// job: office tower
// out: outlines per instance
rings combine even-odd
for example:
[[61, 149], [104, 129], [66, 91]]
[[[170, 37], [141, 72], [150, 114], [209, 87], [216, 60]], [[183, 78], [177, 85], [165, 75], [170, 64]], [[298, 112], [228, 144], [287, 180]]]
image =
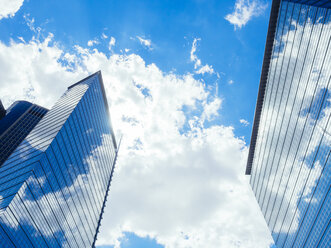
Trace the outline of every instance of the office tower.
[[113, 131], [111, 127], [107, 103], [101, 73], [98, 72], [69, 87], [64, 94], [31, 131], [0, 168], [0, 247], [94, 247], [111, 180], [117, 153], [117, 147]]
[[17, 101], [12, 104], [6, 111], [0, 100], [0, 168], [3, 163], [17, 147], [24, 139], [36, 125], [47, 112], [47, 109], [31, 103], [24, 101]]
[[277, 0], [272, 3], [271, 13], [266, 44], [257, 103], [246, 171], [250, 178], [250, 183], [257, 200], [277, 247], [331, 247], [331, 233], [330, 229], [331, 203], [330, 195], [331, 175], [330, 151], [331, 145], [331, 87], [330, 83], [331, 69], [331, 4], [330, 0], [312, 1], [281, 1]]

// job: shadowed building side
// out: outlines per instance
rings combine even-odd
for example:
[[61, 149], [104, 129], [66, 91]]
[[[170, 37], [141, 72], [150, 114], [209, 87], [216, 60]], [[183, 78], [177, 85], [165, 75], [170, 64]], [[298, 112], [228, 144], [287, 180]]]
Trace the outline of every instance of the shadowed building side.
[[0, 120], [6, 115], [6, 111], [3, 105], [1, 99], [0, 101]]
[[0, 100], [0, 167], [4, 162], [18, 146], [43, 117], [47, 112], [48, 110], [35, 104], [29, 102], [23, 101], [17, 101], [12, 104], [6, 111], [3, 107]]

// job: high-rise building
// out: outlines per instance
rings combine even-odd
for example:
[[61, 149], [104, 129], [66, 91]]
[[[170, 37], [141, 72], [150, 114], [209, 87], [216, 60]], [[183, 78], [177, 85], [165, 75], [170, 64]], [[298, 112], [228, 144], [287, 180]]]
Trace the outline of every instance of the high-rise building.
[[0, 167], [4, 162], [17, 147], [37, 124], [41, 119], [47, 112], [47, 109], [31, 103], [24, 101], [17, 101], [12, 104], [6, 111], [0, 100]]
[[250, 183], [257, 200], [277, 247], [331, 247], [331, 231], [330, 227], [331, 211], [331, 164], [330, 160], [331, 138], [331, 87], [330, 83], [331, 71], [331, 0], [314, 1], [294, 0], [274, 0], [272, 5], [256, 109], [247, 165], [245, 174], [250, 175]]
[[11, 154], [0, 168], [0, 247], [93, 247], [95, 243], [105, 205], [117, 154], [117, 145], [110, 122], [110, 118], [101, 73], [98, 72], [71, 86], [50, 110], [45, 115]]

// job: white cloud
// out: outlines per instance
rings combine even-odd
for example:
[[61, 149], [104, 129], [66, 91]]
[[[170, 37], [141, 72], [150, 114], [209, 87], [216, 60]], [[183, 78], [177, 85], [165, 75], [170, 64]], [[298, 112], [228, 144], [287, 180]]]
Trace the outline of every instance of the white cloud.
[[195, 72], [198, 74], [206, 74], [204, 73], [213, 74], [214, 72], [214, 68], [213, 70], [212, 66], [210, 66], [207, 64], [203, 66], [198, 70]]
[[96, 39], [93, 40], [89, 40], [87, 44], [89, 47], [93, 46], [93, 45], [101, 43]]
[[107, 39], [109, 37], [104, 33], [103, 32], [101, 36], [103, 39]]
[[267, 6], [268, 5], [255, 0], [249, 1], [251, 0], [236, 0], [235, 7], [235, 9], [233, 13], [226, 15], [225, 19], [234, 25], [235, 29], [237, 28], [241, 28], [246, 25], [249, 20], [262, 14], [266, 8]]
[[240, 123], [244, 125], [244, 126], [248, 126], [249, 124], [249, 122], [248, 121], [244, 119], [240, 119], [240, 121], [239, 119]]
[[218, 112], [221, 107], [222, 101], [220, 98], [215, 98], [214, 100], [207, 104], [204, 104], [204, 110], [201, 117], [201, 120], [204, 121], [205, 119], [209, 121], [213, 118], [211, 117], [215, 117], [219, 115]]
[[23, 37], [17, 37], [18, 39], [24, 43], [25, 43], [25, 41]]
[[151, 46], [152, 44], [150, 39], [145, 39], [139, 36], [136, 36], [140, 43], [145, 46], [149, 48], [150, 50], [151, 48]]
[[[73, 78], [78, 81], [81, 76], [86, 75], [80, 67], [72, 71], [71, 65], [73, 60], [77, 59], [77, 57], [64, 53], [61, 49], [56, 46], [51, 45], [53, 37], [51, 33], [45, 40], [41, 41], [33, 39], [26, 43], [17, 43], [13, 41], [8, 46], [0, 41], [0, 70], [2, 74], [0, 81], [1, 89], [0, 96], [6, 106], [18, 99], [26, 99], [37, 103], [43, 106], [50, 107], [62, 94], [66, 86], [72, 83]], [[69, 62], [67, 66], [63, 65], [57, 60], [61, 59]]]
[[[59, 48], [51, 35], [43, 41], [34, 39], [25, 43], [12, 42], [8, 45], [0, 42], [0, 81], [1, 89], [0, 96], [6, 106], [17, 99], [31, 100], [49, 108], [65, 90], [67, 86], [79, 80], [88, 74], [101, 69], [111, 112], [114, 128], [124, 135], [105, 213], [102, 223], [98, 244], [113, 244], [120, 248], [120, 240], [126, 230], [132, 232], [139, 236], [150, 236], [167, 247], [244, 247], [251, 248], [267, 247], [272, 241], [269, 233], [244, 174], [245, 163], [247, 156], [247, 148], [243, 140], [235, 136], [233, 128], [229, 126], [217, 125], [205, 127], [201, 119], [210, 119], [218, 115], [223, 100], [212, 95], [202, 81], [195, 79], [190, 73], [182, 75], [162, 72], [155, 64], [146, 64], [142, 58], [135, 54], [125, 55], [113, 54], [109, 56], [99, 51], [76, 46], [76, 52], [69, 54]], [[193, 116], [184, 113], [183, 107], [195, 110]]]
[[202, 40], [199, 38], [194, 38], [192, 45], [192, 47], [190, 53], [190, 58], [191, 62], [194, 62], [194, 69], [196, 70], [195, 73], [198, 74], [204, 74], [206, 73], [211, 74], [215, 73], [214, 69], [209, 65], [207, 64], [203, 66], [201, 65], [201, 61], [197, 56], [196, 54], [198, 42], [198, 41]]
[[15, 13], [20, 9], [23, 4], [24, 0], [0, 0], [0, 20], [4, 18], [13, 17], [14, 17]]
[[116, 41], [114, 37], [111, 37], [109, 43], [109, 50], [112, 50], [112, 47], [115, 46]]
[[228, 84], [231, 85], [235, 82], [231, 79], [231, 80], [228, 81]]
[[41, 29], [40, 27], [35, 27], [35, 20], [34, 18], [30, 18], [30, 14], [24, 14], [23, 17], [25, 21], [27, 26], [28, 26], [30, 30], [37, 34], [39, 36]]
[[195, 53], [196, 53], [197, 47], [197, 42], [201, 40], [200, 38], [194, 38], [192, 45], [192, 47], [190, 53], [190, 59], [193, 63], [194, 61], [194, 68], [196, 69], [201, 65], [201, 61], [197, 56]]

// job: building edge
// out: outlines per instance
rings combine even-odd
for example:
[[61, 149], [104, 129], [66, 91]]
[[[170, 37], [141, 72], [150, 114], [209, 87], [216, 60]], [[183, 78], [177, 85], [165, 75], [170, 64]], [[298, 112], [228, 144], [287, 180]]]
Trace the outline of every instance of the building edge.
[[95, 244], [97, 240], [98, 235], [101, 224], [101, 221], [103, 217], [104, 211], [106, 204], [110, 187], [114, 171], [117, 159], [118, 153], [120, 146], [121, 142], [121, 138], [120, 138], [118, 146], [118, 149], [116, 149], [115, 157], [112, 168], [110, 177], [108, 181], [106, 193], [104, 199], [103, 204], [99, 218], [98, 223], [98, 225], [95, 233], [94, 238], [92, 245], [92, 248], [95, 248]]
[[248, 157], [247, 161], [245, 175], [251, 175], [252, 165], [255, 151], [256, 141], [258, 133], [259, 127], [262, 108], [264, 100], [265, 90], [268, 77], [270, 63], [274, 42], [275, 35], [281, 0], [273, 0], [271, 9], [268, 29], [266, 42], [264, 55], [261, 74], [257, 101], [256, 105], [253, 125], [250, 144]]
[[101, 70], [98, 71], [88, 76], [74, 84], [68, 87], [68, 89], [70, 89], [79, 84], [90, 78], [94, 77], [94, 76], [98, 75], [99, 80], [102, 92], [103, 98], [105, 105], [109, 121], [109, 125], [110, 125], [112, 139], [115, 149], [118, 150], [117, 145], [116, 139], [114, 133], [113, 127], [112, 126], [108, 103], [105, 91], [103, 80], [101, 72]]
[[92, 248], [95, 248], [95, 244], [97, 240], [98, 235], [106, 204], [113, 175], [118, 155], [119, 147], [120, 149], [121, 138], [120, 138], [118, 146], [117, 145], [116, 139], [114, 133], [112, 125], [111, 120], [108, 103], [105, 91], [101, 70], [100, 70], [96, 72], [83, 79], [76, 83], [68, 87], [68, 89], [72, 88], [77, 85], [86, 80], [94, 76], [98, 75], [99, 80], [106, 109], [109, 121], [111, 132], [113, 144], [115, 148], [116, 151], [114, 161], [112, 167], [111, 174], [107, 184], [107, 188], [102, 207], [98, 222], [97, 228], [93, 239]]

